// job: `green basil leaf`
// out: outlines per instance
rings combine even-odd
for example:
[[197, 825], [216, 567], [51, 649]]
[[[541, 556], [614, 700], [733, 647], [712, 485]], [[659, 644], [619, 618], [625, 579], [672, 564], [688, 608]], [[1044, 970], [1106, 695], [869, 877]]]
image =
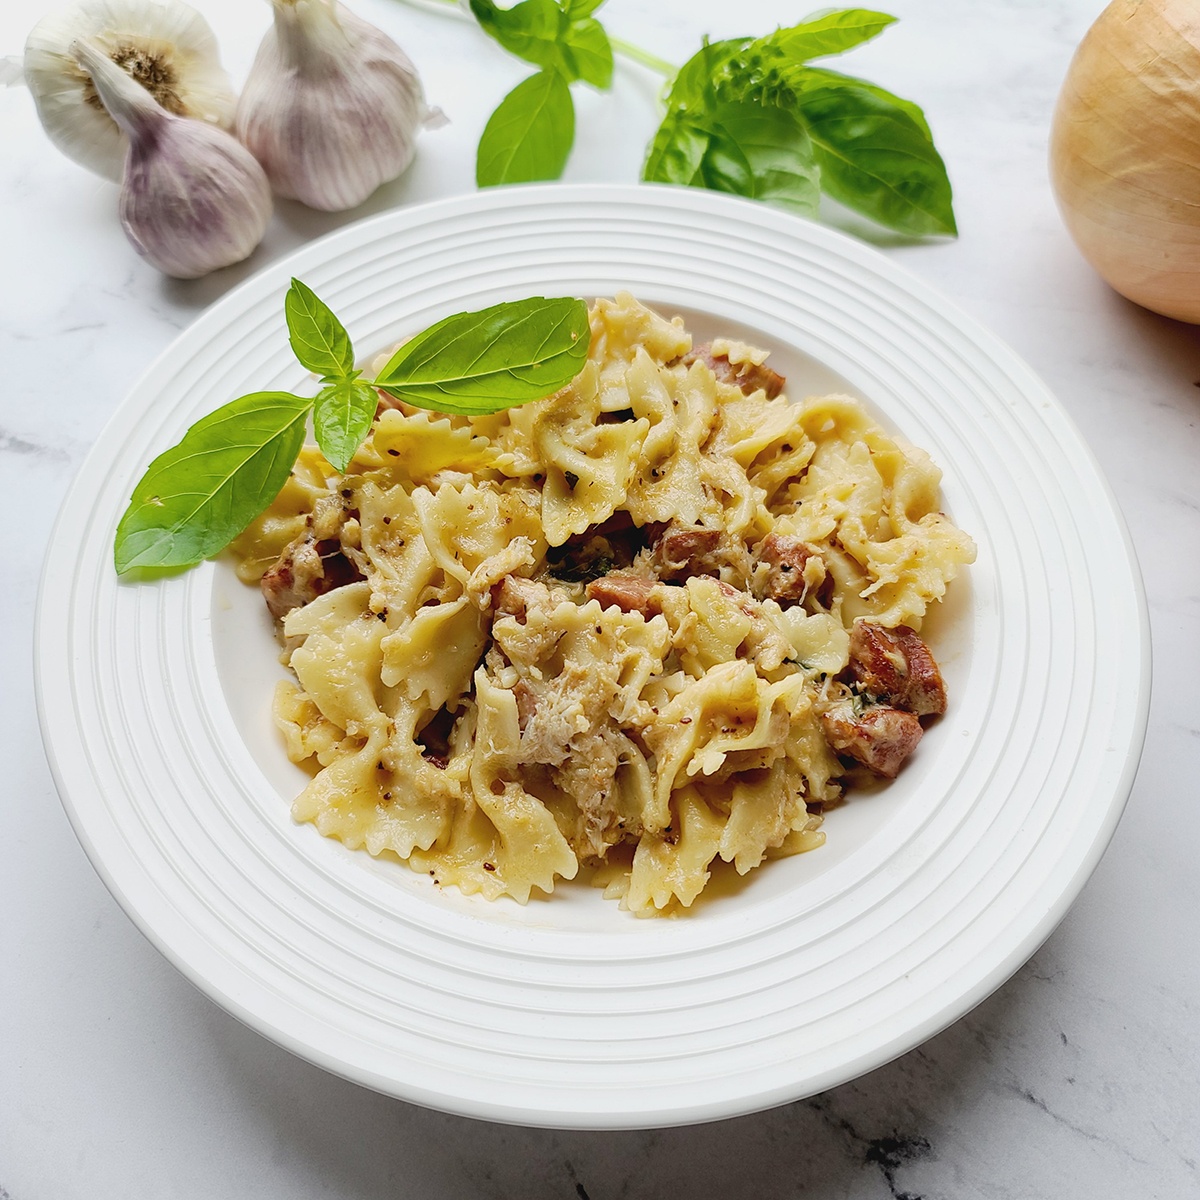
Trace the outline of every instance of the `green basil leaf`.
[[305, 368], [325, 378], [338, 378], [350, 375], [354, 370], [354, 358], [350, 338], [339, 320], [311, 289], [300, 280], [293, 278], [285, 299], [285, 314], [291, 346], [297, 358]]
[[814, 57], [842, 53], [876, 36], [896, 19], [867, 9], [827, 10], [795, 26], [779, 29], [764, 37], [743, 41], [740, 47], [728, 42], [720, 45], [732, 48], [708, 69], [708, 103], [751, 100], [789, 108], [794, 87], [791, 76]]
[[736, 38], [713, 43], [705, 42], [699, 51], [684, 63], [673, 79], [667, 96], [666, 105], [669, 114], [681, 112], [695, 113], [717, 102], [715, 87], [724, 70], [742, 54], [751, 43], [750, 38]]
[[759, 50], [783, 57], [794, 62], [806, 62], [812, 58], [840, 54], [873, 38], [898, 19], [885, 13], [859, 9], [831, 10], [815, 15], [792, 27], [778, 30], [752, 43], [751, 52]]
[[605, 90], [611, 85], [613, 62], [612, 50], [603, 27], [589, 15], [592, 8], [582, 5], [566, 9], [553, 0], [525, 0], [510, 9], [501, 9], [491, 0], [471, 0], [471, 9], [481, 27], [511, 53], [544, 69], [557, 71], [569, 81], [582, 80]]
[[578, 20], [589, 16], [601, 7], [605, 0], [561, 0], [562, 5], [569, 19]]
[[814, 160], [812, 144], [803, 124], [789, 111], [749, 102], [719, 104], [704, 120], [709, 141], [698, 169], [702, 186], [784, 206], [809, 216], [817, 214], [820, 193], [820, 172]]
[[607, 35], [602, 25], [597, 20], [590, 18], [570, 21], [559, 44], [560, 54], [559, 68], [568, 80], [581, 80], [601, 90], [606, 90], [611, 86], [613, 69], [613, 51]]
[[700, 167], [711, 139], [705, 129], [684, 114], [667, 114], [650, 146], [641, 178], [648, 182], [666, 183], [687, 186], [704, 186], [700, 176]]
[[883, 88], [862, 79], [826, 68], [803, 66], [788, 75], [795, 91], [814, 90], [822, 88], [851, 88], [863, 91], [893, 106], [908, 115], [923, 133], [932, 141], [932, 134], [922, 110], [917, 104], [899, 97]]
[[548, 396], [574, 379], [585, 363], [590, 341], [587, 306], [581, 299], [539, 297], [496, 305], [484, 310], [447, 317], [399, 348], [374, 382], [395, 397], [417, 406], [450, 413], [485, 414]]
[[666, 118], [653, 141], [642, 175], [646, 181], [704, 187], [786, 206], [807, 216], [815, 215], [819, 205], [820, 171], [814, 159], [814, 148], [803, 123], [785, 109], [744, 101], [717, 104], [701, 116], [677, 115]]
[[560, 33], [567, 22], [567, 16], [554, 0], [524, 0], [512, 8], [501, 9], [491, 0], [470, 0], [470, 8], [482, 29], [512, 53], [525, 60], [544, 68], [557, 64]]
[[318, 445], [325, 457], [337, 471], [344, 472], [372, 425], [380, 398], [375, 388], [360, 378], [340, 380], [320, 391], [315, 400], [313, 414], [314, 431]]
[[711, 110], [717, 103], [750, 100], [774, 102], [781, 87], [786, 87], [786, 73], [814, 57], [842, 53], [872, 38], [896, 20], [893, 16], [868, 10], [852, 9], [819, 13], [801, 23], [757, 39], [737, 38], [706, 44], [677, 72], [667, 97], [668, 112], [682, 109], [695, 116], [700, 110]]
[[911, 235], [957, 234], [952, 202], [952, 190], [944, 164], [927, 131], [923, 116], [919, 124], [904, 105], [895, 103], [882, 89], [864, 88], [849, 80], [836, 86], [820, 86], [796, 91], [793, 106], [808, 128], [822, 174], [822, 185], [832, 198], [888, 228]]
[[285, 483], [302, 445], [311, 399], [280, 392], [261, 392], [241, 397], [192, 424], [180, 443], [156, 457], [134, 489], [129, 506], [117, 527], [114, 558], [118, 575], [140, 568], [190, 567], [219, 551], [267, 507]]
[[542, 71], [519, 84], [505, 97], [489, 119], [481, 137], [477, 153], [476, 174], [477, 185], [482, 187], [504, 184], [556, 179], [561, 176], [574, 140], [574, 108], [566, 80], [557, 71]]

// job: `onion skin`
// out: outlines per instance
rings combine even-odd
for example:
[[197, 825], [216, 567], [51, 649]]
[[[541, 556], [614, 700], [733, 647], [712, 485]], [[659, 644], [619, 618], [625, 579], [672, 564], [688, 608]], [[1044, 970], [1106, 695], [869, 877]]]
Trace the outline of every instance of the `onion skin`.
[[1085, 258], [1114, 289], [1136, 303], [1168, 317], [1200, 325], [1200, 2], [1196, 0], [1114, 0], [1083, 38], [1069, 69], [1052, 122], [1050, 150], [1051, 181], [1065, 224]]

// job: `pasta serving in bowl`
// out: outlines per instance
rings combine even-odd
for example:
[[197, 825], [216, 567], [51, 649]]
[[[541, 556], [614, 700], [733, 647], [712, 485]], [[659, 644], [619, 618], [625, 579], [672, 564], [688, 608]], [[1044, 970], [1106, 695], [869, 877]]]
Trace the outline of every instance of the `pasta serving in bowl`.
[[[1149, 704], [1147, 620], [1122, 523], [1088, 449], [1047, 387], [992, 335], [879, 252], [785, 213], [700, 189], [560, 185], [486, 190], [357, 222], [249, 279], [201, 316], [133, 388], [83, 464], [49, 546], [38, 619], [39, 709], [50, 762], [66, 809], [90, 858], [139, 928], [212, 999], [257, 1031], [328, 1070], [411, 1102], [487, 1119], [576, 1128], [651, 1127], [737, 1115], [837, 1086], [918, 1044], [987, 996], [1044, 941], [1098, 861], [1129, 793]], [[503, 413], [445, 417], [384, 404], [342, 347], [371, 432], [328, 459], [300, 444], [320, 392], [288, 340], [279, 301], [293, 278], [305, 279], [370, 355], [451, 317], [533, 297], [595, 297], [586, 356], [587, 305], [570, 299], [573, 372]], [[114, 537], [151, 465], [231, 402], [283, 449], [282, 492], [226, 555], [202, 544], [193, 569], [140, 578], [114, 574]]]
[[768, 859], [821, 846], [823, 812], [841, 801], [849, 772], [893, 778], [947, 698], [935, 659], [919, 634], [925, 614], [975, 552], [973, 542], [941, 512], [940, 473], [926, 453], [885, 432], [857, 400], [839, 394], [792, 402], [763, 350], [730, 337], [698, 345], [684, 325], [621, 293], [592, 304], [587, 364], [572, 383], [542, 400], [484, 416], [438, 416], [384, 397], [370, 435], [342, 474], [308, 445], [276, 501], [232, 544], [242, 580], [261, 584], [294, 678], [277, 686], [273, 712], [290, 758], [313, 772], [292, 813], [351, 848], [392, 855], [460, 892], [525, 901], [583, 873], [640, 917], [687, 910], [722, 859], [744, 875]]

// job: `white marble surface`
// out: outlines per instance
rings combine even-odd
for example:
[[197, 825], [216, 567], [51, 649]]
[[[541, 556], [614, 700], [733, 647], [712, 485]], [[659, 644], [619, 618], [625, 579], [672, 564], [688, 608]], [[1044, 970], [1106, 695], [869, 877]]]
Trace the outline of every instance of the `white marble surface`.
[[[201, 310], [254, 268], [363, 213], [471, 189], [474, 144], [490, 109], [524, 69], [462, 19], [390, 0], [357, 0], [356, 8], [403, 41], [453, 124], [424, 138], [413, 170], [352, 215], [329, 217], [281, 204], [266, 241], [248, 265], [190, 285], [165, 281], [132, 254], [116, 221], [116, 190], [63, 160], [44, 138], [24, 92], [0, 92], [0, 364], [0, 469], [9, 506], [9, 562], [0, 596], [0, 714], [5, 766], [0, 807], [0, 1200], [170, 1198], [590, 1197], [719, 1196], [968, 1200], [973, 1197], [1182, 1197], [1200, 1194], [1200, 968], [1194, 919], [1200, 903], [1200, 707], [1194, 682], [1200, 643], [1200, 330], [1149, 315], [1111, 294], [1074, 252], [1047, 188], [1046, 147], [1050, 110], [1074, 46], [1101, 7], [1100, 0], [895, 0], [901, 23], [844, 65], [923, 104], [954, 180], [961, 235], [957, 242], [883, 247], [1006, 339], [1052, 386], [1087, 437], [1123, 508], [1144, 572], [1153, 628], [1156, 682], [1145, 756], [1128, 808], [1106, 857], [1059, 929], [1017, 975], [971, 1014], [911, 1054], [849, 1085], [773, 1111], [702, 1127], [614, 1134], [567, 1133], [489, 1125], [414, 1108], [328, 1076], [250, 1032], [193, 989], [146, 943], [97, 879], [64, 817], [42, 752], [34, 709], [31, 646], [38, 574], [58, 501], [101, 426], [144, 366]], [[567, 179], [632, 181], [656, 119], [657, 78], [625, 63], [609, 95], [578, 95], [578, 140]], [[803, 12], [779, 1], [611, 0], [602, 13], [611, 31], [678, 62], [708, 34], [760, 33]], [[269, 13], [265, 4], [202, 0], [235, 78], [242, 79]], [[0, 53], [16, 52], [46, 0], [0, 4]]]

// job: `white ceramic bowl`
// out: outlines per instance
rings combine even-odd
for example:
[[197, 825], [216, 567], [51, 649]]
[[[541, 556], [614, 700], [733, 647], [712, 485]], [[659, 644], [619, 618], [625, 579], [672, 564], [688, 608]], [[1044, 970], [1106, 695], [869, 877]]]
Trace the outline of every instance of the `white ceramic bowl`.
[[[146, 372], [99, 439], [65, 502], [46, 561], [37, 634], [39, 705], [46, 744], [65, 807], [92, 861], [131, 917], [164, 954], [216, 1001], [269, 1038], [333, 1072], [414, 1102], [481, 1118], [564, 1127], [649, 1127], [735, 1115], [818, 1092], [888, 1061], [958, 1018], [1011, 974], [1052, 930], [1100, 858], [1131, 787], [1148, 711], [1149, 639], [1141, 587], [1122, 521], [1086, 447], [1046, 387], [1000, 342], [874, 249], [764, 206], [698, 190], [560, 185], [495, 190], [386, 214], [339, 231], [260, 273], [210, 309]], [[113, 530], [145, 465], [202, 415], [245, 391], [309, 386], [287, 345], [282, 302], [290, 275], [300, 276], [342, 316], [362, 358], [449, 313], [532, 294], [598, 296], [624, 288], [656, 307], [685, 314], [699, 333], [738, 332], [771, 349], [793, 395], [839, 389], [862, 396], [886, 425], [928, 450], [943, 469], [946, 506], [980, 551], [930, 630], [952, 701], [897, 781], [828, 815], [825, 848], [767, 865], [736, 885], [720, 880], [684, 919], [637, 920], [583, 885], [523, 906], [460, 896], [394, 862], [372, 860], [291, 821], [288, 805], [306, 777], [287, 760], [267, 712], [278, 653], [261, 599], [221, 560], [155, 583], [120, 583], [112, 567]]]

